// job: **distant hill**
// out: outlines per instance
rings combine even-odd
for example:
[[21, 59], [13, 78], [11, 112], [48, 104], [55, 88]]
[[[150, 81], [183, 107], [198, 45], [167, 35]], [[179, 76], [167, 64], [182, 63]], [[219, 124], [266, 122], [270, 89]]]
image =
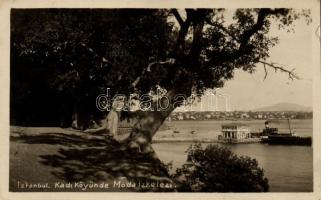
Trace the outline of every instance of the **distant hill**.
[[298, 104], [290, 103], [281, 103], [270, 106], [264, 107], [255, 109], [254, 111], [303, 111], [307, 112], [312, 111], [312, 108], [310, 107], [303, 106]]

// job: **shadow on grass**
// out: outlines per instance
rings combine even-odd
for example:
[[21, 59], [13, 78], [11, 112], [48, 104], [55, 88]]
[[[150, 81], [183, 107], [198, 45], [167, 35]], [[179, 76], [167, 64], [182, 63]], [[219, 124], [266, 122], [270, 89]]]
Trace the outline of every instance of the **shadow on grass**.
[[[128, 150], [122, 150], [121, 145], [115, 141], [96, 138], [87, 138], [80, 135], [75, 135], [56, 133], [47, 133], [49, 134], [29, 135], [25, 135], [11, 136], [11, 141], [29, 144], [37, 144], [60, 145], [58, 151], [52, 154], [45, 155], [40, 153], [39, 158], [40, 156], [39, 162], [44, 165], [51, 167], [51, 173], [61, 180], [68, 182], [84, 181], [85, 182], [91, 181], [96, 182], [112, 182], [121, 178], [127, 181], [156, 182], [171, 182], [167, 169], [161, 161], [150, 155], [142, 154]], [[147, 191], [151, 191], [149, 190], [141, 190], [141, 188], [135, 188], [132, 190]], [[152, 190], [159, 191], [159, 187]], [[163, 189], [161, 191], [169, 191]]]
[[30, 144], [42, 144], [57, 145], [61, 145], [69, 147], [76, 146], [85, 146], [89, 147], [106, 146], [106, 144], [111, 142], [106, 142], [106, 141], [97, 137], [93, 137], [89, 138], [84, 135], [84, 136], [74, 134], [54, 133], [45, 133], [47, 134], [30, 135], [22, 134], [11, 136], [10, 139], [12, 141], [25, 143]]

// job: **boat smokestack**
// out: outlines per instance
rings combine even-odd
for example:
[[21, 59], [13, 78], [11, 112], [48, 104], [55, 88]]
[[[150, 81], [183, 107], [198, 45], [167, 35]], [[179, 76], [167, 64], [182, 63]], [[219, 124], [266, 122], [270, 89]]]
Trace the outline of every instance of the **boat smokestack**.
[[269, 122], [267, 121], [265, 121], [265, 128], [269, 128]]

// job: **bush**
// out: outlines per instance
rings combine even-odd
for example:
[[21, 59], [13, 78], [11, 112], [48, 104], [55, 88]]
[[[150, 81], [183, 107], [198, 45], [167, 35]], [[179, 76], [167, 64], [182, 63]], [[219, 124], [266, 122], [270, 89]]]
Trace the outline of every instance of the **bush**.
[[174, 177], [179, 187], [179, 191], [186, 192], [267, 192], [269, 188], [268, 181], [264, 176], [263, 169], [259, 168], [256, 160], [249, 157], [237, 156], [228, 149], [217, 145], [208, 145], [204, 150], [200, 143], [189, 146], [187, 151], [188, 155], [187, 161], [182, 168], [178, 168]]

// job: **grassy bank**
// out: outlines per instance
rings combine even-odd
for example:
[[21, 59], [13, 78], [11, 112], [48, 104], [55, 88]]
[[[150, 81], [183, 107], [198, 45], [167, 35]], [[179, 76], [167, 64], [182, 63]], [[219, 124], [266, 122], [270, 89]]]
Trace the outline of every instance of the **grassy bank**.
[[[120, 145], [115, 142], [106, 139], [102, 136], [87, 134], [69, 129], [54, 128], [41, 128], [11, 127], [10, 146], [10, 191], [21, 191], [25, 192], [30, 191], [83, 191], [87, 192], [94, 191], [174, 191], [174, 185], [170, 185], [171, 181], [165, 166], [159, 160], [145, 154], [144, 155], [126, 150], [121, 150]], [[108, 187], [100, 188], [94, 187], [94, 183], [108, 185]], [[48, 187], [46, 186], [41, 188], [35, 184], [45, 184], [48, 183]], [[87, 184], [92, 184], [93, 187], [84, 189]], [[70, 184], [73, 188], [66, 188]]]

